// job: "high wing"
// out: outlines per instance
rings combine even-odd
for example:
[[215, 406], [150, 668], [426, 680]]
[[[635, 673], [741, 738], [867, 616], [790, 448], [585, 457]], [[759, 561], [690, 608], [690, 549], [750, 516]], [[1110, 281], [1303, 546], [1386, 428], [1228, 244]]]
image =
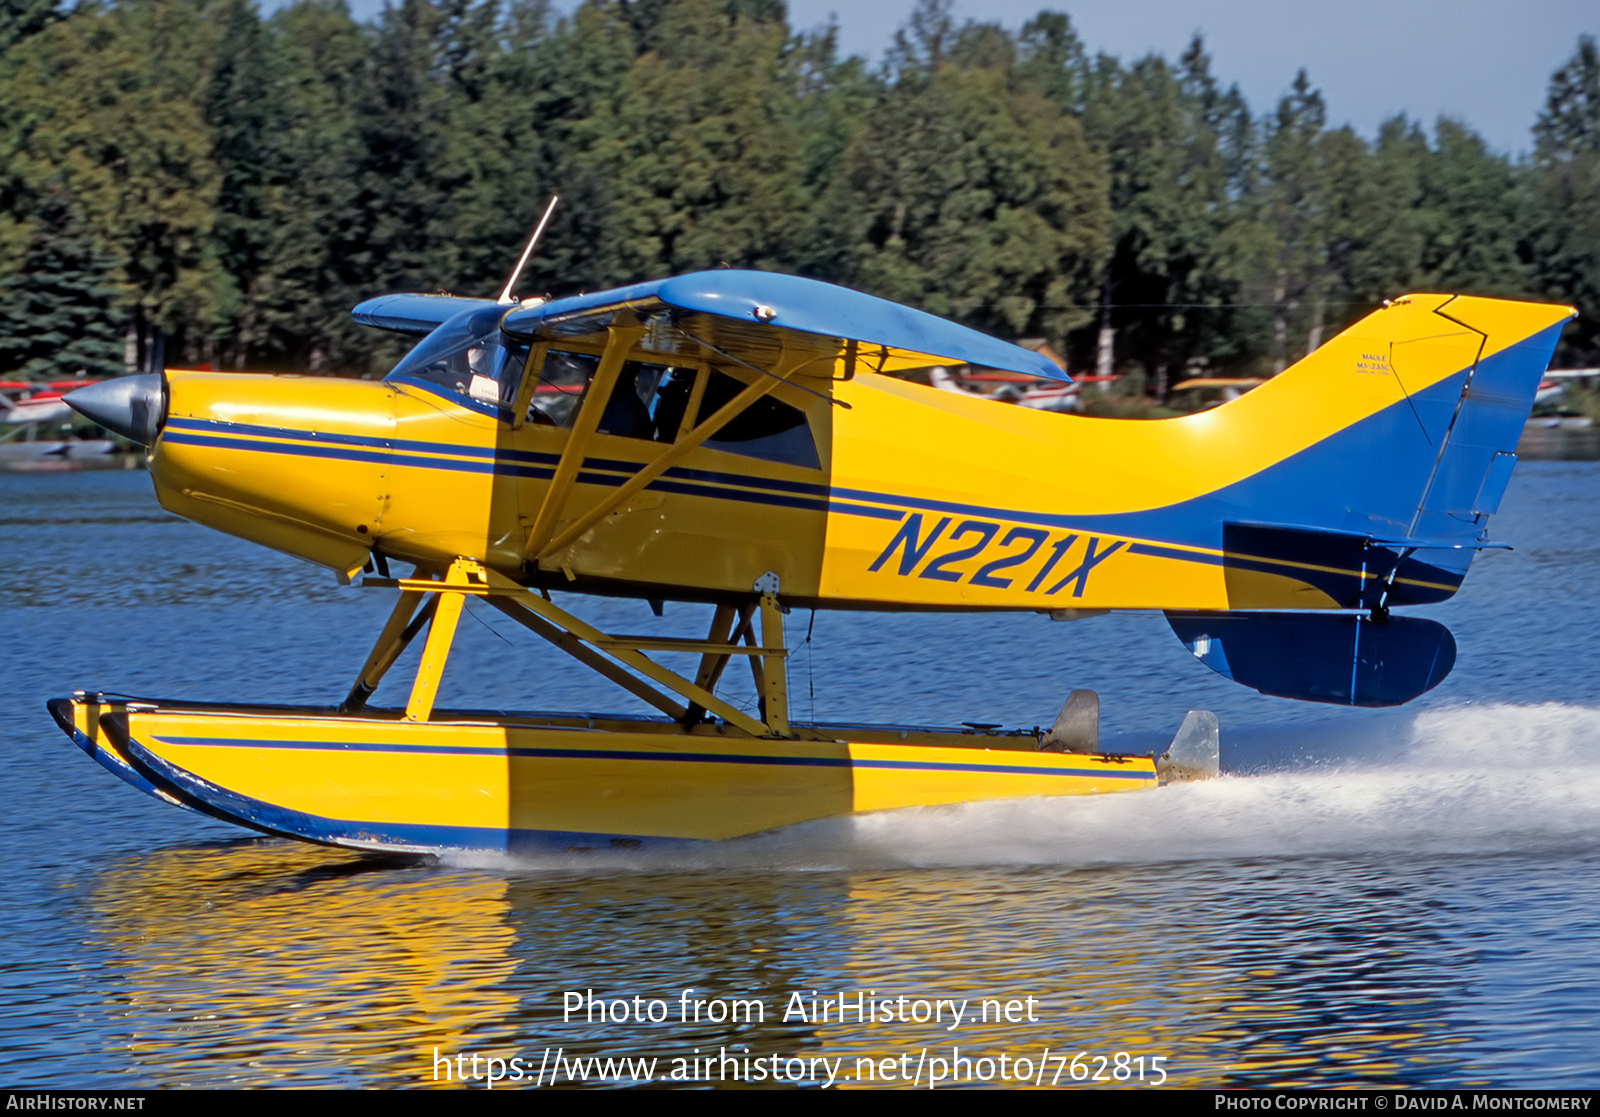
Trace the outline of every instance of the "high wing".
[[[822, 357], [831, 349], [848, 377], [857, 369], [884, 373], [953, 361], [1021, 373], [1041, 379], [1070, 382], [1070, 377], [1046, 357], [926, 313], [831, 284], [782, 274], [720, 269], [512, 307], [501, 322], [506, 333], [543, 341], [601, 339], [620, 314], [630, 314], [652, 326], [639, 348], [663, 356], [705, 357], [707, 349], [767, 368], [781, 348], [810, 350]], [[422, 294], [395, 294], [364, 301], [351, 312], [357, 322], [399, 332], [425, 334], [455, 315], [496, 306], [493, 300]]]
[[363, 301], [351, 311], [352, 317], [360, 324], [391, 331], [425, 336], [448, 319], [468, 311], [484, 309], [497, 305], [493, 299], [470, 298], [441, 294], [399, 293], [381, 296]]

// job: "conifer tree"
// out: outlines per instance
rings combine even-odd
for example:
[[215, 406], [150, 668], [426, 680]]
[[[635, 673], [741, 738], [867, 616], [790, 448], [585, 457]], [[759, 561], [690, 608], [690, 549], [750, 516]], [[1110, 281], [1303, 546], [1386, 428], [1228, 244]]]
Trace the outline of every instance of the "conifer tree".
[[[792, 34], [782, 0], [585, 0], [575, 10], [551, 0], [401, 0], [365, 24], [352, 19], [344, 0], [293, 0], [263, 22], [252, 0], [132, 0], [67, 7], [54, 0], [0, 0], [0, 280], [14, 296], [66, 308], [77, 289], [84, 363], [105, 367], [108, 323], [119, 321], [145, 364], [168, 333], [180, 358], [327, 371], [380, 372], [406, 343], [353, 325], [348, 308], [368, 295], [401, 288], [494, 294], [551, 192], [564, 199], [520, 290], [554, 295], [723, 264], [798, 271], [865, 288], [1006, 336], [1046, 335], [1080, 362], [1096, 349], [1103, 314], [1119, 365], [1145, 371], [1156, 393], [1194, 367], [1244, 372], [1284, 366], [1385, 296], [1429, 287], [1574, 300], [1584, 312], [1557, 360], [1600, 362], [1600, 181], [1600, 48], [1587, 36], [1552, 80], [1530, 163], [1514, 165], [1460, 123], [1387, 122], [1373, 141], [1327, 124], [1321, 98], [1304, 76], [1264, 120], [1216, 78], [1198, 37], [1177, 60], [1088, 58], [1066, 15], [1043, 11], [1015, 34], [994, 23], [956, 21], [951, 0], [920, 0], [880, 70], [838, 54], [834, 29]], [[46, 343], [0, 308], [0, 349], [24, 365], [57, 344], [57, 310], [40, 311]], [[47, 257], [59, 275], [30, 275]]]
[[1600, 47], [1593, 36], [1581, 36], [1575, 56], [1553, 75], [1546, 105], [1533, 129], [1537, 153], [1542, 160], [1567, 161], [1582, 153], [1600, 154]]
[[204, 94], [204, 116], [213, 139], [211, 158], [218, 172], [218, 195], [213, 235], [219, 261], [228, 279], [228, 301], [221, 309], [220, 331], [224, 362], [242, 368], [247, 354], [260, 352], [268, 339], [262, 307], [261, 275], [268, 269], [274, 241], [270, 192], [274, 178], [275, 140], [281, 132], [281, 94], [272, 44], [250, 0], [222, 0], [210, 16], [218, 24], [216, 48]]
[[1581, 317], [1565, 330], [1556, 361], [1589, 366], [1600, 362], [1600, 231], [1600, 51], [1593, 37], [1583, 36], [1574, 57], [1553, 75], [1547, 104], [1534, 129], [1536, 167], [1530, 192], [1529, 223], [1531, 230], [1524, 249], [1536, 277], [1535, 282], [1546, 295], [1576, 303]]
[[313, 371], [377, 369], [394, 356], [395, 343], [354, 325], [348, 312], [355, 302], [383, 289], [381, 277], [371, 275], [365, 240], [370, 218], [360, 207], [361, 147], [356, 118], [362, 73], [369, 53], [367, 38], [341, 2], [301, 0], [274, 13], [269, 27], [277, 101], [266, 187], [271, 246], [265, 269], [257, 276], [254, 304], [260, 316], [261, 346], [258, 359]]
[[210, 337], [226, 283], [207, 247], [214, 221], [216, 178], [209, 137], [197, 103], [210, 38], [195, 6], [185, 0], [132, 0], [111, 10], [81, 8], [6, 51], [5, 119], [0, 125], [0, 155], [13, 213], [27, 213], [42, 192], [62, 189], [125, 282], [129, 333], [142, 367], [160, 351], [163, 332], [192, 343]]
[[446, 87], [435, 79], [447, 14], [428, 0], [407, 0], [384, 10], [363, 69], [355, 115], [363, 149], [356, 211], [364, 225], [359, 264], [376, 289], [428, 289], [442, 284], [453, 260], [454, 231], [450, 217], [450, 194], [466, 180], [466, 169], [447, 159], [449, 117]]
[[54, 187], [43, 192], [32, 220], [24, 225], [26, 236], [19, 267], [0, 283], [0, 375], [47, 381], [82, 375], [103, 377], [123, 372], [123, 344], [120, 305], [124, 300], [112, 254], [95, 240], [63, 190]]
[[1289, 94], [1282, 98], [1268, 129], [1264, 147], [1266, 175], [1262, 216], [1271, 247], [1264, 278], [1268, 301], [1273, 305], [1272, 373], [1281, 372], [1293, 358], [1289, 338], [1291, 322], [1296, 319], [1321, 263], [1319, 236], [1325, 224], [1325, 198], [1318, 172], [1318, 151], [1326, 114], [1320, 91], [1312, 88], [1304, 70], [1298, 73]]
[[62, 16], [59, 0], [0, 0], [0, 52], [39, 32]]
[[1033, 85], [1013, 82], [1008, 68], [963, 69], [944, 58], [935, 36], [920, 40], [893, 84], [868, 112], [826, 205], [837, 220], [834, 263], [837, 279], [1006, 336], [1044, 336], [1060, 346], [1067, 332], [1086, 323], [1108, 245], [1105, 179], [1076, 119], [1060, 111]]
[[626, 73], [604, 137], [591, 147], [587, 157], [604, 165], [610, 184], [605, 265], [612, 283], [718, 266], [774, 268], [793, 260], [801, 250], [805, 226], [798, 149], [781, 62], [785, 27], [726, 10], [717, 0], [680, 0], [664, 12], [647, 39], [653, 47], [637, 57]]
[[1489, 151], [1480, 137], [1458, 122], [1443, 118], [1436, 124], [1434, 152], [1423, 164], [1421, 204], [1428, 213], [1423, 262], [1426, 284], [1435, 289], [1493, 296], [1524, 297], [1532, 293], [1528, 276], [1517, 251], [1522, 218], [1516, 170], [1503, 158]]
[[1101, 287], [1102, 325], [1117, 329], [1117, 360], [1139, 364], [1159, 397], [1183, 375], [1190, 362], [1214, 355], [1210, 350], [1228, 343], [1234, 322], [1227, 305], [1236, 301], [1242, 265], [1230, 253], [1230, 229], [1237, 223], [1237, 209], [1224, 132], [1239, 100], [1236, 90], [1221, 92], [1212, 79], [1202, 41], [1194, 39], [1175, 70], [1159, 57], [1147, 57], [1126, 68], [1104, 55], [1093, 64], [1086, 83], [1084, 120], [1091, 139], [1108, 163], [1113, 249]]

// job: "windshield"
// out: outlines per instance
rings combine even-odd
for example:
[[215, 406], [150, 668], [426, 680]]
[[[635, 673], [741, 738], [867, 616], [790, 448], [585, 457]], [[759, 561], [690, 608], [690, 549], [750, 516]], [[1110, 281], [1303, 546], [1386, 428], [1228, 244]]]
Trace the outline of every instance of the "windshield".
[[513, 404], [529, 350], [528, 343], [515, 341], [502, 332], [499, 324], [506, 308], [494, 307], [465, 312], [445, 322], [428, 335], [397, 364], [385, 379], [404, 378], [423, 381], [491, 407], [506, 408]]

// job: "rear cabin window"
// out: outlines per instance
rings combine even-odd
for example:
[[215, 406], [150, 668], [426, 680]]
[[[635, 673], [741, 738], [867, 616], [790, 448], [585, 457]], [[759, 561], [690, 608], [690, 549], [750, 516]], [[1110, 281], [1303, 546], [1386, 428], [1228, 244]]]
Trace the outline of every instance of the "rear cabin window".
[[[804, 411], [769, 394], [757, 400], [731, 419], [704, 445], [710, 448], [769, 461], [818, 469], [821, 463]], [[696, 423], [703, 422], [746, 388], [745, 384], [720, 372], [712, 371], [700, 407]]]
[[[597, 426], [600, 433], [666, 444], [677, 440], [699, 369], [629, 361], [623, 366]], [[768, 394], [743, 410], [702, 445], [717, 450], [763, 460], [817, 469], [821, 462], [804, 411]], [[600, 361], [596, 355], [549, 350], [535, 388], [529, 410], [529, 421], [564, 427], [572, 426], [578, 404]], [[705, 421], [746, 388], [745, 383], [712, 369], [693, 426]]]
[[629, 362], [620, 370], [618, 380], [602, 416], [598, 429], [604, 433], [670, 444], [676, 440], [698, 369]]

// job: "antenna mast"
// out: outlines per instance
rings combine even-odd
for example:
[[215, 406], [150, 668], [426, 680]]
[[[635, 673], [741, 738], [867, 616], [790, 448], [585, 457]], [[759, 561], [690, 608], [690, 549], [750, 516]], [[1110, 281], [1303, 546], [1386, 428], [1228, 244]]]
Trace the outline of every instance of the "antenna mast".
[[496, 300], [498, 304], [508, 305], [516, 301], [512, 296], [512, 291], [524, 267], [541, 236], [559, 200], [559, 196], [553, 195], [502, 292]]

